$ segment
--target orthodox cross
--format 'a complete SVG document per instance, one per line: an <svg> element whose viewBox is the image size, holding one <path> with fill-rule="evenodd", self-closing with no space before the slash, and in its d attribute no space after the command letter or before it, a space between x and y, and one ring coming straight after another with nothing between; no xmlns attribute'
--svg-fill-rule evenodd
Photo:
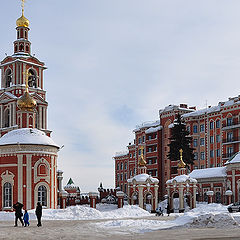
<svg viewBox="0 0 240 240"><path fill-rule="evenodd" d="M21 6L22 8L22 14L24 14L24 5L26 0L21 0L22 2Z"/></svg>

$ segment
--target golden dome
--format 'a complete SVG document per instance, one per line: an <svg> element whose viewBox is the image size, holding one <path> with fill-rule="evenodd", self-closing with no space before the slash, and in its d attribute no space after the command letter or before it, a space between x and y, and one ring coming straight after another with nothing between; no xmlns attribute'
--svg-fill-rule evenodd
<svg viewBox="0 0 240 240"><path fill-rule="evenodd" d="M20 110L27 111L34 111L34 108L35 110L37 104L35 100L29 95L28 91L26 91L20 98L17 102L17 105Z"/></svg>
<svg viewBox="0 0 240 240"><path fill-rule="evenodd" d="M139 162L139 166L142 167L146 166L146 162L143 157L144 156L141 156Z"/></svg>
<svg viewBox="0 0 240 240"><path fill-rule="evenodd" d="M17 19L16 23L17 27L27 27L28 29L29 25L29 20L23 16L25 15L23 13L21 17Z"/></svg>

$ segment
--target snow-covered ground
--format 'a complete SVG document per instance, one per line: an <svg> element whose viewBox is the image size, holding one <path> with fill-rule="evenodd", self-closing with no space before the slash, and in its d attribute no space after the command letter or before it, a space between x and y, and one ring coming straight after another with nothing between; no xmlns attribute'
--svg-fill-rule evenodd
<svg viewBox="0 0 240 240"><path fill-rule="evenodd" d="M210 227L219 228L231 228L238 227L240 222L240 213L228 213L227 207L220 204L216 204L198 204L195 209L182 213L174 213L170 215L175 218L168 218L166 213L164 217L158 217L136 206L125 205L122 209L118 209L116 205L98 204L96 209L91 209L88 205L84 206L69 207L66 209L43 209L43 220L103 220L100 222L93 222L89 223L95 228L105 230L112 232L122 232L124 231L136 233L149 232L149 231L174 228L206 228ZM6 212L0 212L0 221L14 221L14 213ZM36 219L35 217L34 210L30 210L30 221Z"/></svg>

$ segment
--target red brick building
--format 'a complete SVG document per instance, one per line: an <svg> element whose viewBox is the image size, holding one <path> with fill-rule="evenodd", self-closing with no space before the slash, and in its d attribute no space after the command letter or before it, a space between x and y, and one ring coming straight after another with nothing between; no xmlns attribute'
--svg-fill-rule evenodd
<svg viewBox="0 0 240 240"><path fill-rule="evenodd" d="M116 187L121 187L121 190L127 192L124 187L126 183L125 178L120 176L126 174L129 178L137 174L135 170L138 162L138 150L139 146L144 146L144 155L147 161L147 173L159 179L159 196L161 200L166 193L166 181L177 176L177 165L178 161L171 161L166 157L169 150L168 144L169 144L170 131L177 114L182 115L185 121L188 130L193 139L192 146L194 148L195 162L191 170L211 168L224 166L227 160L240 151L240 96L232 98L229 98L229 100L224 102L220 102L217 106L209 107L205 109L198 110L194 107L189 107L185 104L175 105L170 105L159 111L159 120L151 123L145 123L139 126L133 131L135 135L133 144L127 146L128 150L123 156L114 156L115 164L115 180ZM121 168L122 163L127 168ZM230 183L235 186L235 183Z"/></svg>

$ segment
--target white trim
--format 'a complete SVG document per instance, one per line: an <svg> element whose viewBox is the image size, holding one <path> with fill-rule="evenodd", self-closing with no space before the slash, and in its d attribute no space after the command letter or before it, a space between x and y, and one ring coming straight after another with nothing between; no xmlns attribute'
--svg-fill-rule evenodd
<svg viewBox="0 0 240 240"><path fill-rule="evenodd" d="M54 191L54 158L55 157L51 156L51 207L54 208L54 194L55 196Z"/></svg>
<svg viewBox="0 0 240 240"><path fill-rule="evenodd" d="M26 208L29 209L33 208L35 206L32 206L32 161L31 163L32 159L32 155L27 154L26 157L26 164L27 162L26 167Z"/></svg>
<svg viewBox="0 0 240 240"><path fill-rule="evenodd" d="M19 155L17 156L18 160L18 165L17 163L18 167L18 200L19 202L23 202L23 155Z"/></svg>
<svg viewBox="0 0 240 240"><path fill-rule="evenodd" d="M42 179L48 182L49 184L50 182L50 165L48 161L44 158L43 157L39 159L34 165L34 183L36 183L40 181ZM41 163L42 165L42 163L46 165L47 174L43 176L38 176L37 169L38 171L38 167Z"/></svg>
<svg viewBox="0 0 240 240"><path fill-rule="evenodd" d="M13 192L14 181L14 177L15 175L11 172L7 170L1 174L2 182L2 209L4 209L4 194L3 187L5 183L9 182L12 186L12 204L11 204L13 207L13 196L14 190Z"/></svg>
<svg viewBox="0 0 240 240"><path fill-rule="evenodd" d="M38 182L40 183L36 184L34 191L34 206L37 206L38 198L38 188L42 185L46 187L47 191L47 208L50 208L50 192L49 185L45 182Z"/></svg>
<svg viewBox="0 0 240 240"><path fill-rule="evenodd" d="M10 167L15 167L19 165L15 164L0 164L0 168L3 167L3 168Z"/></svg>

